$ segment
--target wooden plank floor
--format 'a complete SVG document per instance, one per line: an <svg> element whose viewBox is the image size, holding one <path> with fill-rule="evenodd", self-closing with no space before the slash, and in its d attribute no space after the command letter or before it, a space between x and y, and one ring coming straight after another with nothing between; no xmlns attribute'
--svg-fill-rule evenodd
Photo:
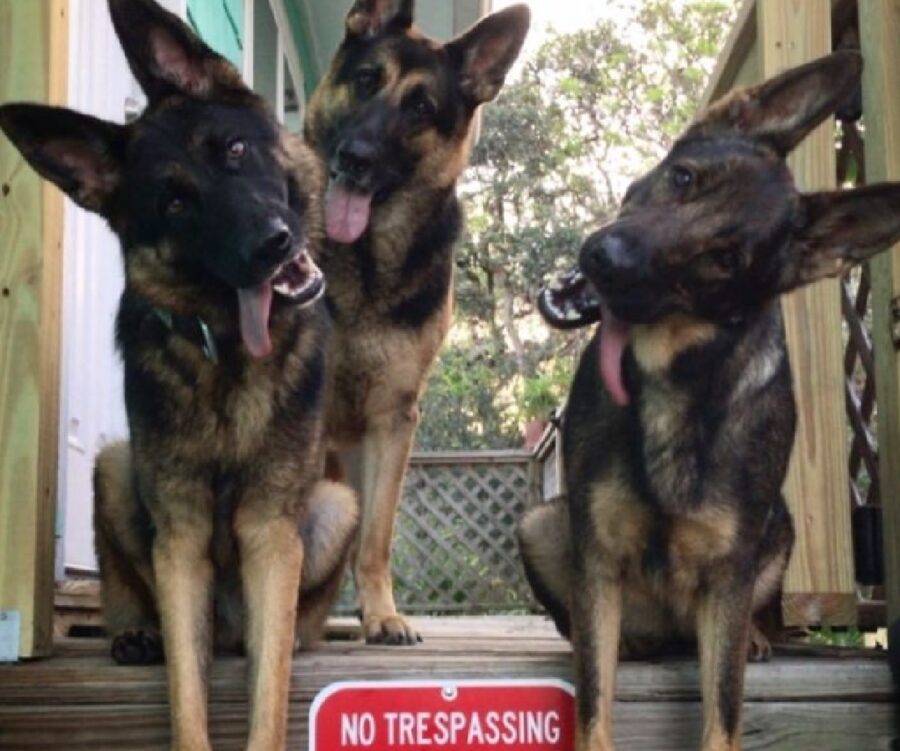
<svg viewBox="0 0 900 751"><path fill-rule="evenodd" d="M164 668L129 668L112 665L102 641L68 639L59 644L57 657L25 664L0 667L0 751L44 751L54 749L145 751L169 748ZM305 749L308 706L319 690L336 681L424 678L572 678L570 650L545 619L532 617L419 619L426 643L412 648L375 648L350 640L332 641L295 659L291 695L290 749ZM749 666L747 677L744 750L771 749L785 751L893 751L900 749L900 715L886 661L870 652L867 656L800 657L778 654L770 664ZM626 662L620 668L616 713L616 733L621 751L674 751L699 747L701 718L696 660L685 658L653 663ZM243 749L246 730L245 660L233 657L216 659L211 676L210 725L215 750Z"/></svg>

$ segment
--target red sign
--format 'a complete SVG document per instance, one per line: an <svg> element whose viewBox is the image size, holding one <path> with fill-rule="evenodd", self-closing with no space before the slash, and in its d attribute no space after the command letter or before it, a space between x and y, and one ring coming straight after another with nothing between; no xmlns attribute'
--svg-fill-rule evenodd
<svg viewBox="0 0 900 751"><path fill-rule="evenodd" d="M310 710L309 751L337 751L367 749L374 751L440 749L459 751L570 751L574 744L574 690L568 683L552 680L464 681L368 682L336 683L323 690L316 698Z"/></svg>

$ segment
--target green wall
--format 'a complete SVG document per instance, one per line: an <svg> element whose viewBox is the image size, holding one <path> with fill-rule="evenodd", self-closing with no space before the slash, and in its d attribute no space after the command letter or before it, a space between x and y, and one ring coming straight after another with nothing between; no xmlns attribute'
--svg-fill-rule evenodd
<svg viewBox="0 0 900 751"><path fill-rule="evenodd" d="M319 79L325 72L335 51L343 38L345 17L354 0L284 0L304 72L304 84L308 95L312 93ZM442 40L448 40L475 21L480 14L481 0L416 0L416 22L424 32Z"/></svg>
<svg viewBox="0 0 900 751"><path fill-rule="evenodd" d="M244 0L188 0L187 9L189 23L210 46L241 69L243 61L244 19Z"/></svg>

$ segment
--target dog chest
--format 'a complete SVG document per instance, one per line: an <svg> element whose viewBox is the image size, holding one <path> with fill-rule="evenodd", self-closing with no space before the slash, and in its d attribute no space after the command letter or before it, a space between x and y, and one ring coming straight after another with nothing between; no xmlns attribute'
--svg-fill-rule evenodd
<svg viewBox="0 0 900 751"><path fill-rule="evenodd" d="M713 572L718 562L734 552L738 539L739 518L736 511L728 506L715 504L698 504L693 511L679 514L669 514L640 498L636 490L620 475L594 482L589 495L591 525L599 561L609 574L618 578L623 576L640 589L650 589L664 600L697 591Z"/></svg>

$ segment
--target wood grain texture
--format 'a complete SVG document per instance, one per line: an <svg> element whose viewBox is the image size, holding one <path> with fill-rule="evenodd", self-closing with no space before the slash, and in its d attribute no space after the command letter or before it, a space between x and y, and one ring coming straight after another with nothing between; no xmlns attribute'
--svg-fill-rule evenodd
<svg viewBox="0 0 900 751"><path fill-rule="evenodd" d="M59 646L60 657L0 669L0 751L36 749L126 749L138 751L168 748L165 669L117 667L106 657L104 642L70 639ZM317 651L295 657L292 674L289 748L305 749L309 704L324 686L340 680L379 680L425 678L559 678L572 681L571 651L547 620L535 617L423 618L420 624L428 637L426 643L407 650L365 646L358 642L330 642ZM745 749L778 749L782 751L851 751L889 749L900 733L900 720L885 656L872 652L856 653L852 657L806 658L776 656L770 664L748 666L746 692ZM701 724L698 666L695 658L678 658L654 663L623 662L618 673L616 724L620 747L632 751L662 751L697 748ZM242 749L246 731L246 661L240 658L220 657L214 661L210 684L210 725L215 749Z"/></svg>
<svg viewBox="0 0 900 751"><path fill-rule="evenodd" d="M6 139L0 136L0 608L20 610L22 621L20 653L25 657L44 653L50 648L52 617L53 543L56 492L56 448L58 437L59 339L61 278L62 199L44 186ZM40 0L24 3L17 0L0 0L0 102L23 100L61 103L66 96L66 0Z"/></svg>
<svg viewBox="0 0 900 751"><path fill-rule="evenodd" d="M884 540L887 608L890 624L900 619L900 358L893 334L897 326L892 317L892 301L900 297L900 245L890 252L879 256L871 262L873 322L878 409L878 428L881 493L884 521ZM900 180L900 0L883 0L879 2L862 2L859 7L861 44L865 60L863 91L866 132L866 169L869 183Z"/></svg>
<svg viewBox="0 0 900 751"><path fill-rule="evenodd" d="M148 705L143 707L46 707L39 711L0 708L0 748L4 751L45 751L49 748L71 751L164 751L169 748L168 711L166 705ZM900 738L897 728L896 708L888 704L863 705L841 704L778 703L747 705L744 714L743 751L892 751ZM702 712L699 704L635 702L615 704L615 736L620 748L630 751L692 751L699 746ZM212 745L218 751L239 751L245 747L247 724L241 712L223 705L212 705L209 720ZM288 749L307 749L308 715L306 709L292 704L289 722Z"/></svg>
<svg viewBox="0 0 900 751"><path fill-rule="evenodd" d="M42 184L42 245L40 303L40 357L39 388L40 414L38 452L38 484L35 502L36 525L35 562L35 633L32 655L48 654L52 644L55 539L58 492L58 456L60 429L60 397L62 365L62 335L64 224L65 203L63 193L44 180ZM49 62L48 102L55 105L65 105L68 94L68 52L69 0L49 0L48 58Z"/></svg>
<svg viewBox="0 0 900 751"><path fill-rule="evenodd" d="M790 617L801 609L792 607L790 600L795 594L809 595L821 593L831 596L822 600L821 622L846 625L855 622L855 610L839 607L831 611L826 605L837 595L852 595L855 591L848 493L847 448L839 281L827 280L786 296L783 306L798 409L797 433L785 490L797 530L797 541L785 580L785 617ZM766 78L830 52L832 44L830 0L758 0L757 21L761 76ZM835 187L835 159L833 122L829 120L812 133L793 153L789 161L799 188L807 192ZM789 625L802 625L789 619Z"/></svg>
<svg viewBox="0 0 900 751"><path fill-rule="evenodd" d="M758 81L757 16L756 0L743 0L731 31L725 42L709 81L698 107L698 111L702 111L713 102L735 87L751 84Z"/></svg>

